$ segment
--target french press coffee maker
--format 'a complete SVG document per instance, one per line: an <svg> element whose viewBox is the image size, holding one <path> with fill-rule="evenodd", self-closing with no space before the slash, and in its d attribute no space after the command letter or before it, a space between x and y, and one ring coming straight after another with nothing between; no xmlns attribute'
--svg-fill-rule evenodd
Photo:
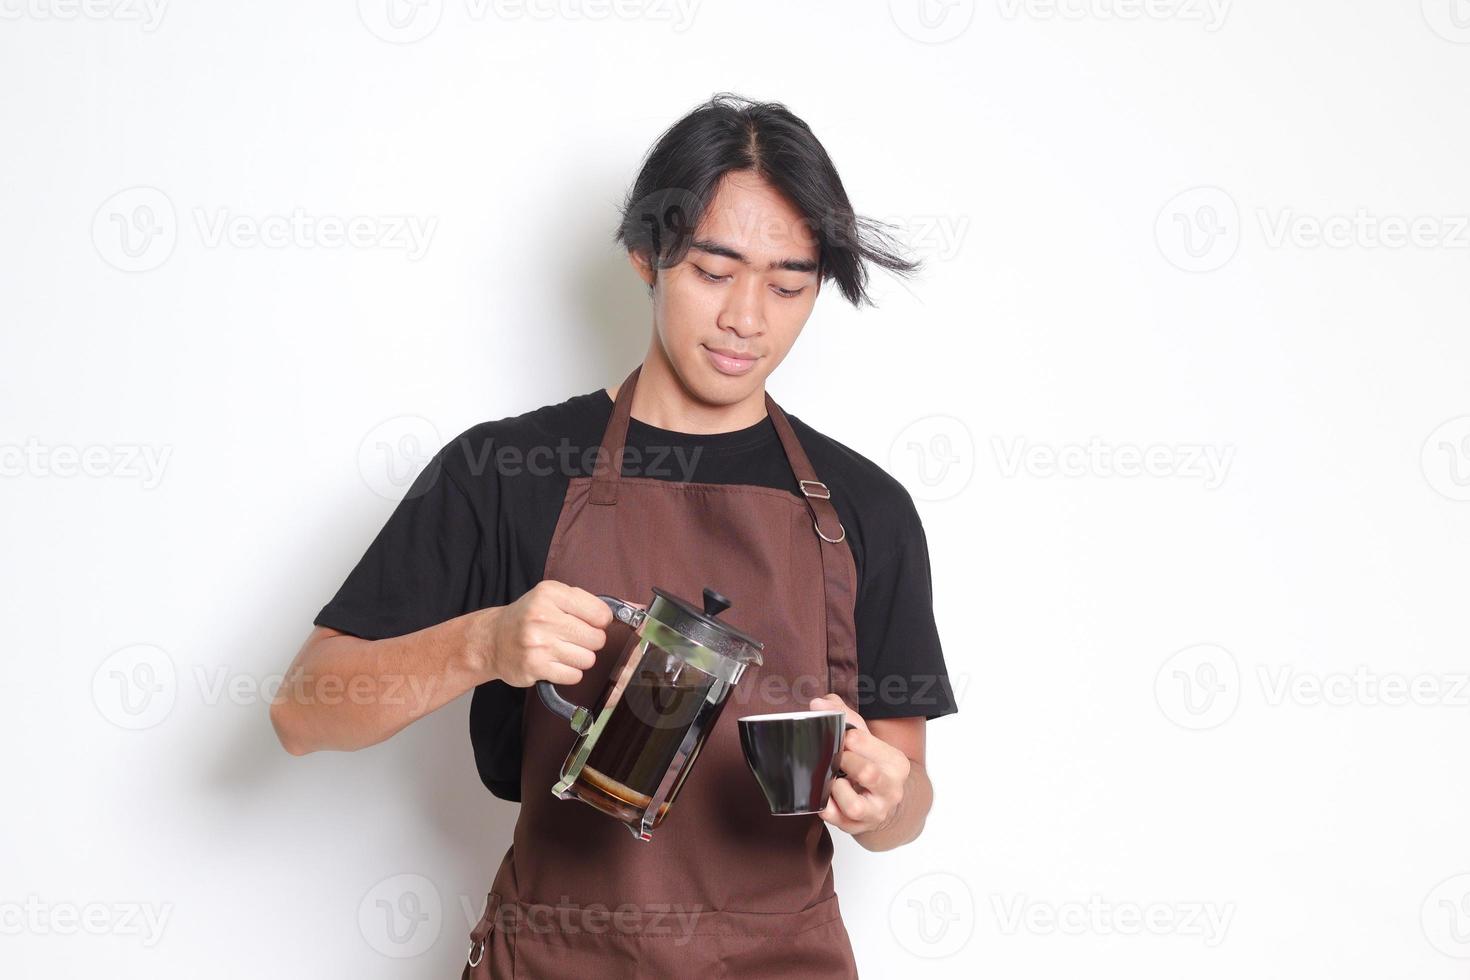
<svg viewBox="0 0 1470 980"><path fill-rule="evenodd" d="M549 709L569 721L577 735L552 791L560 799L579 799L625 824L637 839L647 841L666 816L732 690L749 664L761 665L762 642L715 618L732 604L712 588L703 589L703 610L664 590L653 587L653 600L644 608L608 595L599 595L619 621L633 628L598 704L592 710L566 701L549 681L537 681L538 694Z"/></svg>

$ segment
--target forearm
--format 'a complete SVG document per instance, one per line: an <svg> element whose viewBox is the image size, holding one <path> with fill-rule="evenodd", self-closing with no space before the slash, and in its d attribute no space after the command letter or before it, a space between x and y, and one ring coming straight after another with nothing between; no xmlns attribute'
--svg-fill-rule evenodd
<svg viewBox="0 0 1470 980"><path fill-rule="evenodd" d="M882 826L853 836L863 847L871 851L883 851L893 849L916 839L922 831L933 801L933 789L924 764L911 759L909 773L905 782L903 796L888 820Z"/></svg>
<svg viewBox="0 0 1470 980"><path fill-rule="evenodd" d="M491 678L486 657L473 655L486 647L481 640L498 608L467 614L400 637L368 640L344 634L323 635L315 631L288 670L270 710L272 723L283 746L295 756L325 749L349 751L376 744Z"/></svg>

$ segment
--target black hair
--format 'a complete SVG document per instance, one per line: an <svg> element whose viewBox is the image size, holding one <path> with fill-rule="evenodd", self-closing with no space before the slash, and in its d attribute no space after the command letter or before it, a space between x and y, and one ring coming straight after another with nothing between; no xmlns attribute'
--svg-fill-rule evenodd
<svg viewBox="0 0 1470 980"><path fill-rule="evenodd" d="M672 267L685 258L699 223L723 176L730 171L752 171L786 196L803 217L819 245L818 280L832 279L853 306L874 305L866 290L869 262L906 277L919 269L921 262L901 257L881 223L855 214L834 164L807 124L779 102L755 102L723 91L698 106L665 131L650 150L622 206L615 242L646 256L655 270Z"/></svg>

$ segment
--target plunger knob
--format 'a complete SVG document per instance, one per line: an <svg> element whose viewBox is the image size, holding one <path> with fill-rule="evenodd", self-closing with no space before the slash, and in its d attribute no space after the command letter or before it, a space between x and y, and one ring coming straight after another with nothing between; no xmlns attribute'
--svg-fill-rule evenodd
<svg viewBox="0 0 1470 980"><path fill-rule="evenodd" d="M731 600L711 588L703 588L704 615L711 617L716 616L731 606Z"/></svg>

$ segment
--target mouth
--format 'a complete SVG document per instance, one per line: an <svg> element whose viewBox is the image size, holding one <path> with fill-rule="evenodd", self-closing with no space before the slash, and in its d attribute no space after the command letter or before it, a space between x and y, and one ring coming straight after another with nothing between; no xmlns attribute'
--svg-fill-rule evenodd
<svg viewBox="0 0 1470 980"><path fill-rule="evenodd" d="M758 356L741 353L722 348L714 348L701 344L702 349L711 363L717 371L730 376L738 376L749 372L759 360Z"/></svg>

